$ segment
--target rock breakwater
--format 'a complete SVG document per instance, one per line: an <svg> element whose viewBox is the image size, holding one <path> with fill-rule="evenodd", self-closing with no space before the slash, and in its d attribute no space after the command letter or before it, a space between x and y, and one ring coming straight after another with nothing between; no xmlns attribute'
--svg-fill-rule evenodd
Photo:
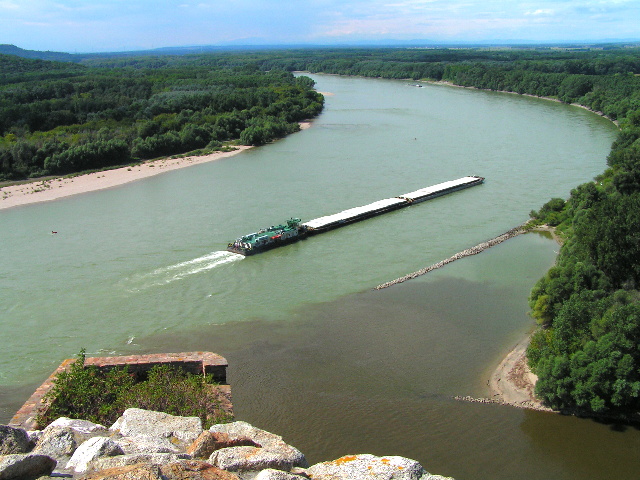
<svg viewBox="0 0 640 480"><path fill-rule="evenodd" d="M462 251L444 260L417 271L403 276L391 281L376 286L374 290L380 290L418 277L437 269L441 268L446 265L460 259L480 253L485 250L501 243L507 240L526 232L524 225L522 225L511 229L504 233L494 238Z"/></svg>

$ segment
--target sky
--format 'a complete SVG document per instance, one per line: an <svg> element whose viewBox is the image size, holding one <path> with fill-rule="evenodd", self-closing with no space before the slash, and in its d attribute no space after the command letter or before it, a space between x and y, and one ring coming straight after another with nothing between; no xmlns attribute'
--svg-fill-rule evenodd
<svg viewBox="0 0 640 480"><path fill-rule="evenodd" d="M12 44L24 49L58 51L75 53L134 50L178 46L245 44L283 45L298 44L328 45L423 40L427 43L560 43L640 40L640 0L487 0L481 1L459 0L133 0L0 0L0 44Z"/></svg>

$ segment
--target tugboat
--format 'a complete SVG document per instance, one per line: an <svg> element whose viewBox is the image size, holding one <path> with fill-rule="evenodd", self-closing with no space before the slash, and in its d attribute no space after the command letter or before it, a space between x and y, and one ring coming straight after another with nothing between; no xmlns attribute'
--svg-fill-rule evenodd
<svg viewBox="0 0 640 480"><path fill-rule="evenodd" d="M257 232L245 235L228 244L227 250L231 252L247 256L259 253L294 242L304 237L307 229L301 225L301 219L297 218L292 218L286 221L286 225L277 225L261 229Z"/></svg>

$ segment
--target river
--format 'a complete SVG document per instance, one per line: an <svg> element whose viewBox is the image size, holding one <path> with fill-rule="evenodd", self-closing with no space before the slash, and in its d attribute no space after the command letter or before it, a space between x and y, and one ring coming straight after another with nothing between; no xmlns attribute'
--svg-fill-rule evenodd
<svg viewBox="0 0 640 480"><path fill-rule="evenodd" d="M377 292L375 285L429 265L501 233L527 219L529 211L601 173L616 130L610 123L583 109L526 97L432 85L416 89L405 82L314 75L318 90L327 93L325 110L309 129L272 144L225 159L172 172L116 188L1 212L0 305L3 345L0 361L0 421L7 421L32 390L62 361L84 348L93 355L199 350L212 350L227 357L237 417L283 436L315 462L353 453L401 455L419 460L429 471L462 479L631 478L639 469L640 432L579 419L500 406L461 403L450 399L454 395L486 396L486 378L503 355L534 325L527 315L526 294L553 263L557 246L542 235L525 235L407 283ZM340 229L246 259L223 251L228 240L297 215L306 220L467 175L487 177L483 185Z"/></svg>

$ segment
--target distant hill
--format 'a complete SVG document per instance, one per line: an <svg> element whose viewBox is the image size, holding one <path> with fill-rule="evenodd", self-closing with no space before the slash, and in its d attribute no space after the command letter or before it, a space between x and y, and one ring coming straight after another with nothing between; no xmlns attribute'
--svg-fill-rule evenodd
<svg viewBox="0 0 640 480"><path fill-rule="evenodd" d="M74 62L78 61L77 56L68 53L60 52L42 51L26 50L10 44L0 44L0 54L15 55L23 58L36 59L65 62Z"/></svg>

